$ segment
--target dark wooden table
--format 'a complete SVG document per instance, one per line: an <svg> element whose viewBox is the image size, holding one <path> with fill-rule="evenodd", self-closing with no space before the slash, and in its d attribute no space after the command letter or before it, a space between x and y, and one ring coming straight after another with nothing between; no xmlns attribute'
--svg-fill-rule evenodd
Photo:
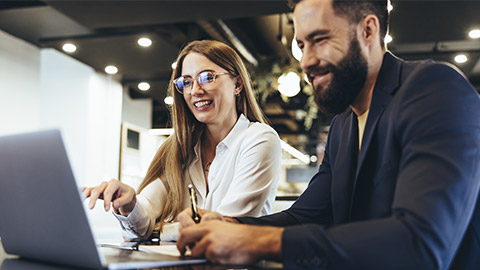
<svg viewBox="0 0 480 270"><path fill-rule="evenodd" d="M68 266L63 266L52 264L22 259L17 256L13 255L6 254L4 250L0 239L0 270L66 270L75 269ZM147 268L150 269L161 269L184 270L213 270L236 269L249 269L253 270L260 269L282 269L282 265L278 263L266 261L261 262L254 265L245 266L219 265L209 264L177 266L173 267L153 268Z"/></svg>

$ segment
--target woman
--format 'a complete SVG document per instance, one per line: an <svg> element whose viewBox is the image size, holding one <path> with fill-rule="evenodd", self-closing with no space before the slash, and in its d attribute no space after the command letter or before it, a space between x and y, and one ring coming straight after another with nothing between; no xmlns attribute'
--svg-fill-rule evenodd
<svg viewBox="0 0 480 270"><path fill-rule="evenodd" d="M180 53L177 59L177 66L172 75L169 90L174 98L172 117L174 132L159 148L136 195L132 188L114 179L92 188L85 188L84 193L85 197L90 197L90 209L98 198L103 198L105 210L110 210L110 202L121 223L125 238L145 238L150 235L156 224L162 231L161 240L176 240L178 229L175 219L182 209L190 207L187 185L191 184L197 189L198 207L218 212L228 216L257 216L269 214L273 203L280 170L281 148L277 133L265 123L265 119L254 96L249 75L240 57L232 48L218 41L203 40L191 42Z"/></svg>

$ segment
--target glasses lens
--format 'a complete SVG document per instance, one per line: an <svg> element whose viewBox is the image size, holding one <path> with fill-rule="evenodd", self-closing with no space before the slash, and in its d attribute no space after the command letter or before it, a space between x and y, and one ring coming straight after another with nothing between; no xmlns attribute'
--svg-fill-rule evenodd
<svg viewBox="0 0 480 270"><path fill-rule="evenodd" d="M199 84L203 85L207 83L207 84L210 83L214 82L215 78L215 74L212 72L210 71L206 71L199 74L198 79Z"/></svg>
<svg viewBox="0 0 480 270"><path fill-rule="evenodd" d="M180 77L176 79L175 78L174 83L175 85L177 90L181 93L183 93L185 85L184 84L184 77Z"/></svg>
<svg viewBox="0 0 480 270"><path fill-rule="evenodd" d="M185 90L187 91L192 88L191 87L193 82L191 78L182 76L182 77L177 78L174 82L178 91L182 93L182 95Z"/></svg>

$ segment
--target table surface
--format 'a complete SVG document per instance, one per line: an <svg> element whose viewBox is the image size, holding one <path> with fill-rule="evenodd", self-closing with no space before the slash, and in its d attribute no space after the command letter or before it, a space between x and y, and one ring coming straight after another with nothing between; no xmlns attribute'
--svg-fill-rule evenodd
<svg viewBox="0 0 480 270"><path fill-rule="evenodd" d="M62 270L73 269L70 267L66 267L53 264L44 263L21 259L18 256L6 254L3 248L3 246L0 239L0 270ZM191 269L196 270L209 270L232 269L253 269L251 270L260 269L282 269L282 265L278 263L266 261L262 261L254 265L245 266L219 265L210 264L188 265L171 267L157 268L147 268L150 269L160 269L183 270Z"/></svg>

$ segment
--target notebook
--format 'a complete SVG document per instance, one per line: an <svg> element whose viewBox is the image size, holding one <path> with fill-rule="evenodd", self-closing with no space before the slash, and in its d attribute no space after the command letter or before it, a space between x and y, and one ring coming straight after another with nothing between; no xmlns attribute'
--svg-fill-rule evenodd
<svg viewBox="0 0 480 270"><path fill-rule="evenodd" d="M17 255L24 258L66 265L99 269L105 268L112 269L124 269L168 266L205 263L205 259L186 257L178 257L144 252L102 247L95 242L92 232L88 222L86 210L82 202L81 191L74 178L61 136L60 131L56 130L38 132L0 137L0 237L6 253Z"/></svg>

